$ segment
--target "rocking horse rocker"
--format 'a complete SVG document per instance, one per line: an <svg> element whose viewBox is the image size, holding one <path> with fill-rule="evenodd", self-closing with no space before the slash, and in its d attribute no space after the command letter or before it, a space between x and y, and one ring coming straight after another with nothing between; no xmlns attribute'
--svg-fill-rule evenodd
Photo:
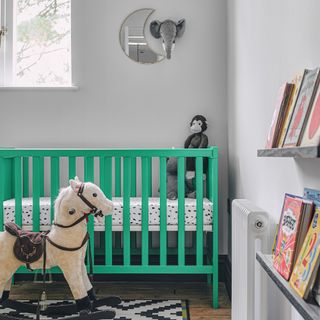
<svg viewBox="0 0 320 320"><path fill-rule="evenodd" d="M113 204L104 194L99 187L89 182L83 183L76 177L70 181L70 186L61 190L55 202L55 219L50 231L46 233L36 233L23 231L12 222L5 225L6 231L0 233L0 302L4 307L13 309L19 312L25 312L37 314L37 319L42 315L69 316L63 319L73 320L80 319L90 320L111 319L115 318L115 312L111 310L97 311L96 308L100 306L116 306L122 301L117 297L109 297L97 300L94 290L88 276L85 264L85 257L87 244L89 237L87 230L87 218L91 214L100 221L107 215L112 213ZM12 277L15 271L24 263L30 270L43 268L44 288L38 305L11 300L9 298ZM76 303L72 304L46 306L45 299L45 270L54 266L60 267L70 288ZM18 320L19 316L0 315L0 319L9 320ZM89 259L92 264L89 245ZM70 316L78 312L77 316Z"/></svg>

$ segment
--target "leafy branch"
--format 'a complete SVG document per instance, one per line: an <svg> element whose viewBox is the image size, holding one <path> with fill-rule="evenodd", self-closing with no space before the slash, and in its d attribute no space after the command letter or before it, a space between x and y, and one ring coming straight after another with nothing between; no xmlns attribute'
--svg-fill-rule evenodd
<svg viewBox="0 0 320 320"><path fill-rule="evenodd" d="M34 62L20 70L16 75L20 77L24 75L26 71L30 71L30 68L38 63L44 55L55 52L60 51L66 49L64 48L60 48L56 49L47 51L41 52L38 57Z"/></svg>

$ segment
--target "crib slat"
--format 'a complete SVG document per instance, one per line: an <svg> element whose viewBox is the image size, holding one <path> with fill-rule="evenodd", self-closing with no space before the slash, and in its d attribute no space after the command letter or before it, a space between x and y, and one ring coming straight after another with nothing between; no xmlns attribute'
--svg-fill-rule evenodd
<svg viewBox="0 0 320 320"><path fill-rule="evenodd" d="M73 157L68 157L68 175L69 179L74 179L76 175L76 157L75 157L71 156Z"/></svg>
<svg viewBox="0 0 320 320"><path fill-rule="evenodd" d="M5 180L6 179L2 178L0 180L0 231L3 231L4 217L4 213L3 202L5 198L4 193L5 184ZM0 177L4 177L5 171L4 159L1 156L0 158Z"/></svg>
<svg viewBox="0 0 320 320"><path fill-rule="evenodd" d="M117 197L121 197L121 157L115 157L115 196Z"/></svg>
<svg viewBox="0 0 320 320"><path fill-rule="evenodd" d="M130 170L131 159L125 156L124 160L123 183L123 245L124 261L124 265L130 265L130 173L131 175Z"/></svg>
<svg viewBox="0 0 320 320"><path fill-rule="evenodd" d="M112 157L100 157L100 186L102 190L105 194L111 201L112 198ZM105 265L112 265L112 215L105 217L105 233L104 231L105 239Z"/></svg>
<svg viewBox="0 0 320 320"><path fill-rule="evenodd" d="M20 226L22 226L22 168L22 164L21 157L15 157L14 160L14 172L15 192L15 223L19 225Z"/></svg>
<svg viewBox="0 0 320 320"><path fill-rule="evenodd" d="M33 165L32 173L33 177L32 178L33 200L33 231L37 232L40 231L40 203L39 205L40 199L40 157L33 157L32 160L32 167Z"/></svg>
<svg viewBox="0 0 320 320"><path fill-rule="evenodd" d="M160 265L166 265L167 263L167 229L166 231L167 225L167 208L166 185L166 158L162 157L160 159Z"/></svg>
<svg viewBox="0 0 320 320"><path fill-rule="evenodd" d="M84 182L94 182L94 158L92 157L85 157L84 160ZM93 266L94 264L94 256L95 258L94 249L94 218L91 214L89 217L88 224L87 226L90 237L90 244L93 261Z"/></svg>
<svg viewBox="0 0 320 320"><path fill-rule="evenodd" d="M148 185L149 193L149 197L152 197L152 190L153 192L152 187L152 157L148 158L148 170L149 174Z"/></svg>
<svg viewBox="0 0 320 320"><path fill-rule="evenodd" d="M40 157L39 166L39 183L40 187L39 185L40 191L40 197L43 197L44 195L44 158L42 157Z"/></svg>
<svg viewBox="0 0 320 320"><path fill-rule="evenodd" d="M181 265L180 266L185 264L185 158L183 157L179 157L178 160L178 265Z"/></svg>
<svg viewBox="0 0 320 320"><path fill-rule="evenodd" d="M197 265L203 265L203 158L201 157L197 157L196 160L196 261Z"/></svg>
<svg viewBox="0 0 320 320"><path fill-rule="evenodd" d="M91 157L85 157L84 160L84 182L94 182L94 158L90 156Z"/></svg>
<svg viewBox="0 0 320 320"><path fill-rule="evenodd" d="M133 157L131 159L131 195L132 197L136 197L136 186L137 182L136 175L136 159L137 158Z"/></svg>
<svg viewBox="0 0 320 320"><path fill-rule="evenodd" d="M141 245L142 261L142 265L148 265L149 258L148 255L149 251L148 224L148 201L149 189L148 185L149 181L149 174L150 174L149 170L150 168L148 162L149 162L147 157L142 157L142 166L141 170L142 178L142 187L141 185L142 191L142 224Z"/></svg>
<svg viewBox="0 0 320 320"><path fill-rule="evenodd" d="M23 157L23 197L29 197L29 157Z"/></svg>
<svg viewBox="0 0 320 320"><path fill-rule="evenodd" d="M50 172L51 178L50 176L51 184L50 190L51 206L51 223L54 219L54 202L58 194L60 185L60 158L58 157L51 157L50 162L51 174Z"/></svg>

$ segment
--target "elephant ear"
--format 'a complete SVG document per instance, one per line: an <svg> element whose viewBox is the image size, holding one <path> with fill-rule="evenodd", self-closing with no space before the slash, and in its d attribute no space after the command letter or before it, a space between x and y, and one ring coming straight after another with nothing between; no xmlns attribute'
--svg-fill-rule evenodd
<svg viewBox="0 0 320 320"><path fill-rule="evenodd" d="M182 20L179 20L176 26L177 28L177 37L181 37L184 33L185 29L185 25L186 23L185 19L180 19Z"/></svg>
<svg viewBox="0 0 320 320"><path fill-rule="evenodd" d="M160 30L161 22L159 20L155 20L151 22L150 27L150 31L153 36L154 37L158 39L159 39L161 35L160 34Z"/></svg>

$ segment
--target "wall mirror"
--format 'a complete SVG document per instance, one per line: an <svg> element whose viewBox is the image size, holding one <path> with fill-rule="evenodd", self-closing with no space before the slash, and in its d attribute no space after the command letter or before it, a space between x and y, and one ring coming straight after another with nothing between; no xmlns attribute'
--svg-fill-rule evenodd
<svg viewBox="0 0 320 320"><path fill-rule="evenodd" d="M124 21L121 27L119 37L121 46L124 52L128 57L137 62L145 64L149 64L159 62L163 60L164 56L152 50L149 45L147 39L145 35L145 30L149 30L147 23L150 16L156 10L147 8L137 10L130 14Z"/></svg>

